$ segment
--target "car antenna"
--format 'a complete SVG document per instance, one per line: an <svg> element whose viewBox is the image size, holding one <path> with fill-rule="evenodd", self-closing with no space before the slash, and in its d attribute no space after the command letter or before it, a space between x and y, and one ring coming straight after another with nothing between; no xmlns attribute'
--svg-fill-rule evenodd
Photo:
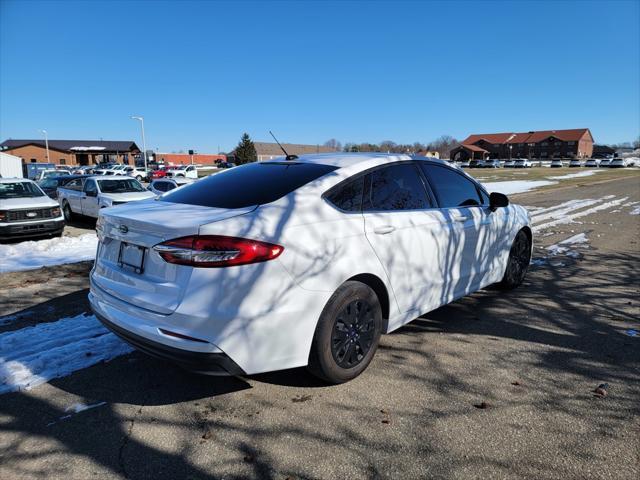
<svg viewBox="0 0 640 480"><path fill-rule="evenodd" d="M274 134L270 131L269 132L285 155L287 161L292 161L298 159L298 155L289 155L284 148L277 139Z"/></svg>

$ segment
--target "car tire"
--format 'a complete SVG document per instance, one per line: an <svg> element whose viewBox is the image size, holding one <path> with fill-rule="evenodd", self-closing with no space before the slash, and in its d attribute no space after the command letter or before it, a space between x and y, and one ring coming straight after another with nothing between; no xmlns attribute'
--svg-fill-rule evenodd
<svg viewBox="0 0 640 480"><path fill-rule="evenodd" d="M138 175L135 177L138 182L141 182L142 180L142 176Z"/></svg>
<svg viewBox="0 0 640 480"><path fill-rule="evenodd" d="M358 376L367 368L377 349L382 330L382 311L378 297L372 289L363 283L355 281L347 281L337 289L328 302L321 314L314 336L311 349L308 368L313 375L333 384L344 383Z"/></svg>
<svg viewBox="0 0 640 480"><path fill-rule="evenodd" d="M68 202L64 202L62 209L65 220L66 221L68 222L73 220L74 215L72 211Z"/></svg>
<svg viewBox="0 0 640 480"><path fill-rule="evenodd" d="M528 236L524 230L520 230L517 234L511 247L507 264L503 278L496 286L502 290L512 290L522 284L526 275L531 259L531 243Z"/></svg>

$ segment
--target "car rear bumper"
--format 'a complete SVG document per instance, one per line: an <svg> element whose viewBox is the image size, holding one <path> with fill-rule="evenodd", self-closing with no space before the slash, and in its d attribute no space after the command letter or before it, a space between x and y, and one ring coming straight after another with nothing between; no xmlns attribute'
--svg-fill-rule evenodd
<svg viewBox="0 0 640 480"><path fill-rule="evenodd" d="M32 236L36 236L56 234L62 231L64 227L64 219L62 218L55 220L51 220L36 222L26 222L6 223L0 224L0 239L6 239Z"/></svg>
<svg viewBox="0 0 640 480"><path fill-rule="evenodd" d="M213 375L245 375L244 371L224 353L195 352L172 347L135 334L128 330L121 327L107 319L94 310L94 313L101 323L115 334L138 350L151 356L172 362L185 369L198 373Z"/></svg>

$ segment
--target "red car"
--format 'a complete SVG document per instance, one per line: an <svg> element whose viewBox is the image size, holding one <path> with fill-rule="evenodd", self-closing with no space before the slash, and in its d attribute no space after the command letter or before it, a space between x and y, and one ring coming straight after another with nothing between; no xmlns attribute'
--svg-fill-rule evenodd
<svg viewBox="0 0 640 480"><path fill-rule="evenodd" d="M153 180L154 179L162 178L166 177L166 174L170 167L164 166L152 171L151 175Z"/></svg>

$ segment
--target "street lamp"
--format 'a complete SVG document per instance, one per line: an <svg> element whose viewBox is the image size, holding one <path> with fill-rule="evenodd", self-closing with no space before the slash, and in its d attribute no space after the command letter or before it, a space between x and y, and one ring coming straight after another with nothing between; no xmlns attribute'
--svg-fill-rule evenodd
<svg viewBox="0 0 640 480"><path fill-rule="evenodd" d="M144 118L140 116L131 116L131 119L138 120L141 122L142 137L143 149L143 153L144 163L145 175L147 171L147 165L146 144L145 140L144 123Z"/></svg>
<svg viewBox="0 0 640 480"><path fill-rule="evenodd" d="M48 144L48 140L47 131L45 130L39 130L40 132L44 134L45 140L46 153L47 163L50 163L49 149Z"/></svg>

